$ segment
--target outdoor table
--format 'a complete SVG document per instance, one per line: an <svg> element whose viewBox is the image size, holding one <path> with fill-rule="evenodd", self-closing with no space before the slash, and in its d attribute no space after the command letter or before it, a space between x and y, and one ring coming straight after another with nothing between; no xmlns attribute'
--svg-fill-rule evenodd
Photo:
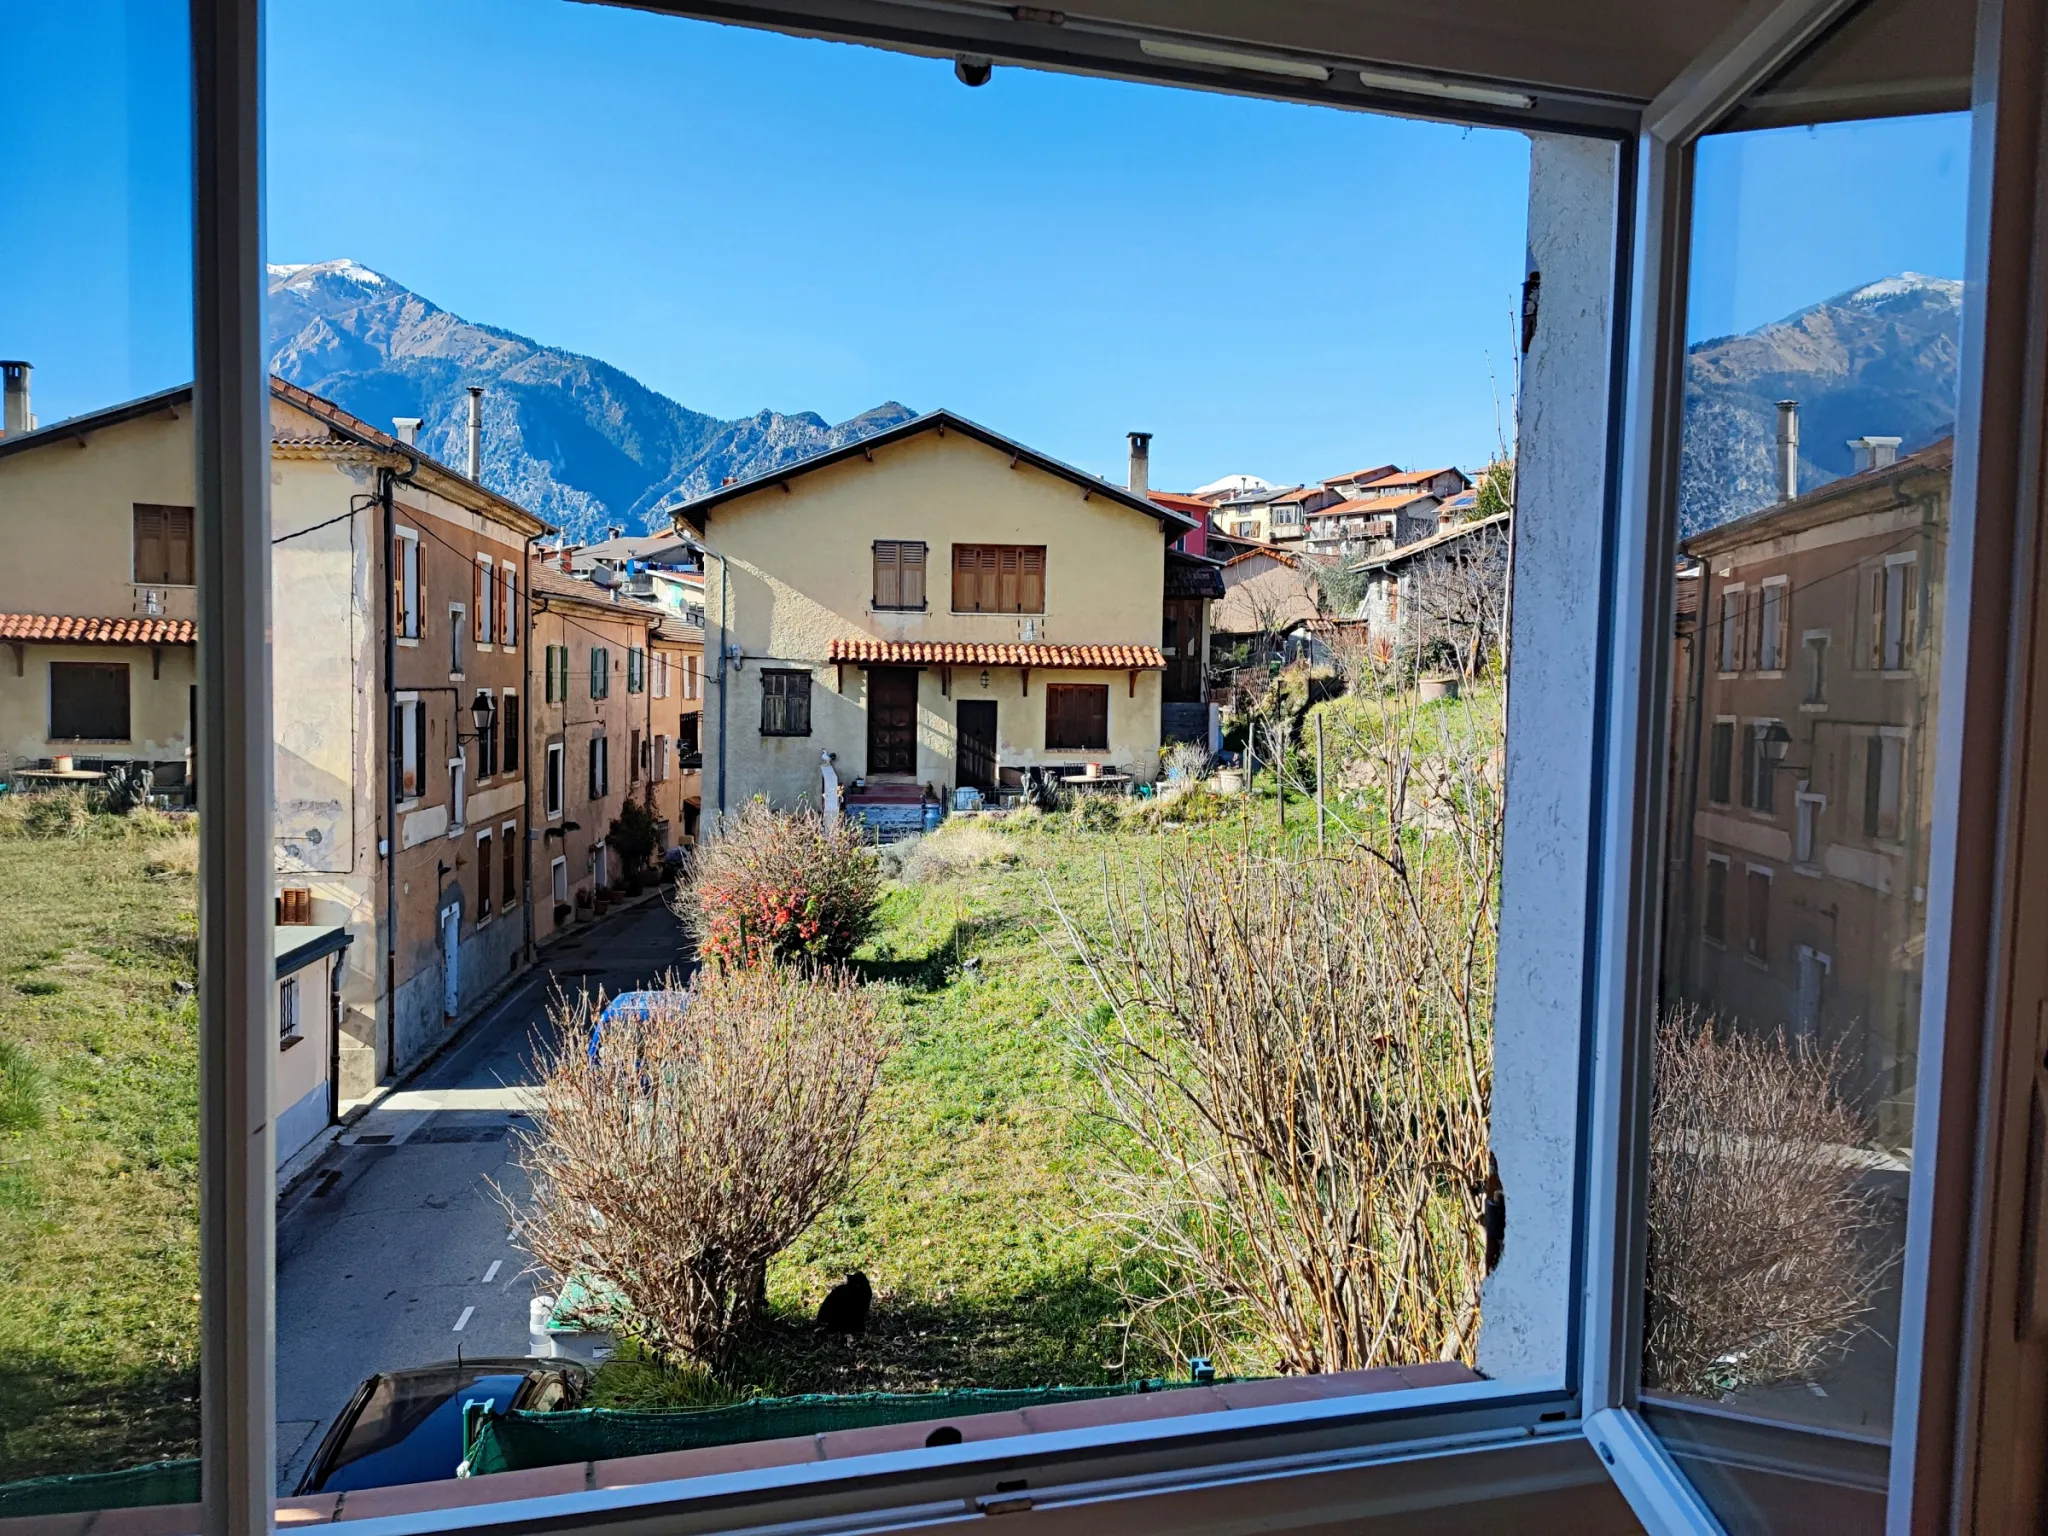
<svg viewBox="0 0 2048 1536"><path fill-rule="evenodd" d="M24 769L15 771L12 777L53 783L99 781L104 780L106 776L105 772L89 770Z"/></svg>
<svg viewBox="0 0 2048 1536"><path fill-rule="evenodd" d="M1120 789L1133 782L1133 776L1126 773L1106 771L1098 775L1078 774L1060 775L1060 782L1068 787L1081 788Z"/></svg>

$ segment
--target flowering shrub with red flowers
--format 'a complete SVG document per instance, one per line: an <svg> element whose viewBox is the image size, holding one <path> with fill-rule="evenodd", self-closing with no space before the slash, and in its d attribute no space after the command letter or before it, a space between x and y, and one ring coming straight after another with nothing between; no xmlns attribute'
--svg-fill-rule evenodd
<svg viewBox="0 0 2048 1536"><path fill-rule="evenodd" d="M805 810L780 812L755 799L702 840L691 863L689 880L677 888L676 908L696 941L700 959L726 967L750 967L767 961L841 965L875 929L881 879L878 862L855 828L845 823L828 828L816 813Z"/></svg>

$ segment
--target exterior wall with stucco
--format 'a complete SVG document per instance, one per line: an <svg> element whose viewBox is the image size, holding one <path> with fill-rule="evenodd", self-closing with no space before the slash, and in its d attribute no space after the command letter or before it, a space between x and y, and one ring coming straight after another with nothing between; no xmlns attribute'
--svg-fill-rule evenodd
<svg viewBox="0 0 2048 1536"><path fill-rule="evenodd" d="M582 591L568 596L545 584L537 586L530 641L535 675L531 728L534 820L542 835L534 847L534 932L542 943L592 916L598 887L611 884L617 872L607 849L601 851L607 868L599 869L600 846L628 796L639 794L629 759L633 730L650 730L650 692L628 692L627 653L647 645L648 626L662 616L648 610L607 603L599 590L577 582ZM544 800L548 748L558 743L563 749L562 803L558 814L549 814ZM568 648L567 698L547 698L545 659L549 646ZM589 777L589 742L601 735L608 741L609 776L606 794L591 796ZM592 698L592 647L608 650L608 690L602 698ZM561 889L555 889L555 861L564 863ZM558 919L557 897L571 910Z"/></svg>
<svg viewBox="0 0 2048 1536"><path fill-rule="evenodd" d="M867 773L866 677L860 666L829 663L829 644L836 638L1013 643L1159 645L1166 540L1159 520L958 432L927 431L800 475L716 507L709 514L705 652L713 672L705 720L706 814L735 807L757 793L784 805L819 797L821 753L834 752L840 777L848 782ZM943 792L955 779L953 702L964 697L997 699L1000 767L1102 760L1150 782L1158 773L1161 674L1033 670L1027 682L1016 668L990 668L989 691L982 692L979 667L933 668L919 675L916 779ZM1046 546L1045 613L1037 615L957 613L950 608L954 543ZM1100 683L1109 687L1109 746L1104 751L1046 751L1043 689L1050 683ZM922 540L928 545L927 604L923 612L876 611L873 604L873 541ZM812 673L812 729L808 738L761 735L761 668L802 668ZM738 646L738 658L719 660L725 645Z"/></svg>
<svg viewBox="0 0 2048 1536"><path fill-rule="evenodd" d="M63 754L84 758L176 763L186 759L192 687L196 677L194 646L45 645L31 642L18 645L0 644L0 754L0 778L4 778L16 759L41 760ZM130 729L128 737L117 742L50 738L50 663L125 664L129 669Z"/></svg>
<svg viewBox="0 0 2048 1536"><path fill-rule="evenodd" d="M195 502L191 413L188 403L175 403L142 418L45 440L43 444L0 456L0 536L6 540L7 560L0 563L0 612L142 617L145 589L162 593L163 618L195 619L195 588L134 583L134 506L139 503L192 506Z"/></svg>

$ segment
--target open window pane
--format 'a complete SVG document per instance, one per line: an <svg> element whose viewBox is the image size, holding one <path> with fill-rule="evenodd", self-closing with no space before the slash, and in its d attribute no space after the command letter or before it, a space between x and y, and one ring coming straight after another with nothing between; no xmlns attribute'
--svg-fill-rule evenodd
<svg viewBox="0 0 2048 1536"><path fill-rule="evenodd" d="M1646 1411L1711 1504L1741 1529L1803 1529L1818 1507L1861 1521L1882 1505L1917 1078L1929 861L1939 628L1947 590L1969 120L1943 114L1713 134L1697 147L1672 690L1672 775L1651 1146L1643 1369ZM1780 1472L1811 1478L1822 1504L1797 1504Z"/></svg>

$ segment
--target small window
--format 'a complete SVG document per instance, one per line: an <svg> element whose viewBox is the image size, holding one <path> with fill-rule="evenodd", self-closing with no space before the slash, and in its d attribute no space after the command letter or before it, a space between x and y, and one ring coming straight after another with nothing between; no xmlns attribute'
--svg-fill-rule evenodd
<svg viewBox="0 0 2048 1536"><path fill-rule="evenodd" d="M1743 804L1749 809L1765 814L1774 814L1776 765L1766 751L1766 742L1771 729L1776 722L1765 720L1752 721L1746 728L1743 768Z"/></svg>
<svg viewBox="0 0 2048 1536"><path fill-rule="evenodd" d="M646 684L646 650L638 647L628 647L626 659L626 689L628 694L637 694L644 691Z"/></svg>
<svg viewBox="0 0 2048 1536"><path fill-rule="evenodd" d="M1889 558L1882 568L1872 570L1869 606L1871 665L1883 671L1899 671L1911 667L1917 644L1919 593L1917 557L1911 554Z"/></svg>
<svg viewBox="0 0 2048 1536"><path fill-rule="evenodd" d="M544 813L550 819L559 819L563 813L565 752L564 743L554 742L546 746L544 782Z"/></svg>
<svg viewBox="0 0 2048 1536"><path fill-rule="evenodd" d="M1896 842L1900 833L1900 799L1904 742L1896 736L1874 735L1867 738L1864 781L1864 831L1867 838Z"/></svg>
<svg viewBox="0 0 2048 1536"><path fill-rule="evenodd" d="M509 911L519 903L518 862L514 855L519 842L517 822L505 822L500 829L500 857L501 877L500 888L502 908Z"/></svg>
<svg viewBox="0 0 2048 1536"><path fill-rule="evenodd" d="M637 786L642 778L643 744L642 733L636 728L629 732L629 785Z"/></svg>
<svg viewBox="0 0 2048 1536"><path fill-rule="evenodd" d="M135 584L149 586L194 585L194 509L185 505L133 504L133 567Z"/></svg>
<svg viewBox="0 0 2048 1536"><path fill-rule="evenodd" d="M1814 865L1818 841L1819 821L1825 802L1822 796L1801 791L1795 798L1796 821L1794 844L1795 862L1802 866Z"/></svg>
<svg viewBox="0 0 2048 1536"><path fill-rule="evenodd" d="M1745 953L1748 958L1760 964L1769 964L1770 908L1772 878L1769 871L1751 865L1746 874Z"/></svg>
<svg viewBox="0 0 2048 1536"><path fill-rule="evenodd" d="M1764 582L1760 590L1760 604L1758 650L1758 666L1761 671L1772 672L1783 670L1788 645L1789 615L1788 585L1785 578L1773 578Z"/></svg>
<svg viewBox="0 0 2048 1536"><path fill-rule="evenodd" d="M666 699L669 694L669 656L667 652L655 651L649 654L649 694L656 699Z"/></svg>
<svg viewBox="0 0 2048 1536"><path fill-rule="evenodd" d="M600 734L591 738L588 747L588 798L593 801L600 800L608 794L608 736Z"/></svg>
<svg viewBox="0 0 2048 1536"><path fill-rule="evenodd" d="M1715 945L1726 944L1726 913L1729 864L1725 858L1710 856L1706 866L1706 887L1703 935Z"/></svg>
<svg viewBox="0 0 2048 1536"><path fill-rule="evenodd" d="M392 563L394 610L398 638L415 639L420 637L423 608L420 580L420 549L418 533L400 528L394 532Z"/></svg>
<svg viewBox="0 0 2048 1536"><path fill-rule="evenodd" d="M651 763L650 778L652 782L666 782L670 776L670 738L665 735L657 733L651 738Z"/></svg>
<svg viewBox="0 0 2048 1536"><path fill-rule="evenodd" d="M1732 673L1741 670L1743 643L1743 592L1739 586L1724 590L1722 595L1719 634L1719 670L1723 673Z"/></svg>
<svg viewBox="0 0 2048 1536"><path fill-rule="evenodd" d="M449 648L449 673L451 678L460 678L465 672L465 657L466 611L463 605L450 605Z"/></svg>
<svg viewBox="0 0 2048 1536"><path fill-rule="evenodd" d="M1724 719L1715 721L1711 729L1708 794L1711 802L1724 805L1730 802L1731 796L1735 721Z"/></svg>
<svg viewBox="0 0 2048 1536"><path fill-rule="evenodd" d="M520 701L517 694L507 690L500 698L498 710L498 725L500 741L500 766L507 774L519 771L521 764L521 720Z"/></svg>
<svg viewBox="0 0 2048 1536"><path fill-rule="evenodd" d="M300 986L298 977L294 976L284 979L279 985L279 1014L281 1046L298 1042L301 1038Z"/></svg>
<svg viewBox="0 0 2048 1536"><path fill-rule="evenodd" d="M569 889L566 856L558 856L551 862L551 889L553 901L559 905L566 905L569 900Z"/></svg>
<svg viewBox="0 0 2048 1536"><path fill-rule="evenodd" d="M919 611L926 609L926 572L928 545L921 541L876 540L873 545L873 605L876 610Z"/></svg>
<svg viewBox="0 0 2048 1536"><path fill-rule="evenodd" d="M1805 662L1805 688L1803 703L1813 706L1823 705L1826 701L1826 681L1828 636L1824 634L1810 634L1804 640Z"/></svg>
<svg viewBox="0 0 2048 1536"><path fill-rule="evenodd" d="M546 647L545 671L546 703L565 703L568 697L569 649L566 645L553 645Z"/></svg>
<svg viewBox="0 0 2048 1536"><path fill-rule="evenodd" d="M593 646L590 650L590 698L597 699L607 697L609 692L609 653L607 647Z"/></svg>
<svg viewBox="0 0 2048 1536"><path fill-rule="evenodd" d="M1103 750L1108 748L1108 685L1049 685L1046 689L1046 746L1048 750Z"/></svg>
<svg viewBox="0 0 2048 1536"><path fill-rule="evenodd" d="M416 800L427 793L426 753L427 749L427 726L426 705L414 696L401 695L394 708L392 750L396 758L401 800Z"/></svg>
<svg viewBox="0 0 2048 1536"><path fill-rule="evenodd" d="M769 669L762 672L762 701L761 734L772 736L808 736L811 732L811 674L806 671Z"/></svg>
<svg viewBox="0 0 2048 1536"><path fill-rule="evenodd" d="M478 734L477 743L478 762L477 775L480 780L494 776L498 767L498 736L496 730L486 730ZM476 702L480 704L493 699L490 690L483 689L476 692ZM493 702L491 706L495 712L496 706Z"/></svg>
<svg viewBox="0 0 2048 1536"><path fill-rule="evenodd" d="M49 667L49 740L127 741L130 736L130 693L129 666L124 663L50 662Z"/></svg>
<svg viewBox="0 0 2048 1536"><path fill-rule="evenodd" d="M676 747L679 761L687 767L689 759L699 757L701 753L700 735L701 715L695 712L679 715Z"/></svg>
<svg viewBox="0 0 2048 1536"><path fill-rule="evenodd" d="M477 875L477 899L476 912L479 920L489 916L493 910L494 881L493 856L493 838L489 830L478 834L476 845Z"/></svg>
<svg viewBox="0 0 2048 1536"><path fill-rule="evenodd" d="M1045 546L981 545L955 545L953 555L953 609L958 612L1043 613L1045 609Z"/></svg>
<svg viewBox="0 0 2048 1536"><path fill-rule="evenodd" d="M451 832L462 827L466 821L468 777L468 763L466 754L449 760L451 812L452 823Z"/></svg>
<svg viewBox="0 0 2048 1536"><path fill-rule="evenodd" d="M517 637L520 626L517 605L516 568L508 562L500 565L498 633L500 644L508 651L517 650Z"/></svg>
<svg viewBox="0 0 2048 1536"><path fill-rule="evenodd" d="M492 644L494 631L493 618L498 601L493 560L487 556L478 556L473 565L473 609L475 617L475 639L480 646Z"/></svg>

